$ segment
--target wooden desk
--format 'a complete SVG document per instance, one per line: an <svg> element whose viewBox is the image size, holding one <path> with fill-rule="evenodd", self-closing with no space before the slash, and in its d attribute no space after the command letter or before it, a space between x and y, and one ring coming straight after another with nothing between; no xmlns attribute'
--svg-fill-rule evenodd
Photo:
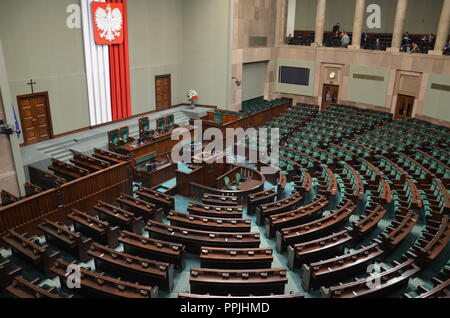
<svg viewBox="0 0 450 318"><path fill-rule="evenodd" d="M119 147L119 152L127 156L131 159L135 159L139 157L143 156L152 152L156 152L160 154L165 153L171 153L172 149L180 140L172 140L172 131L169 132L161 135L156 136L155 141L145 141L143 144L139 145L134 142ZM195 137L195 132L193 126L185 126L181 127L189 129L191 135L191 139ZM176 137L180 137L183 135L177 134Z"/></svg>

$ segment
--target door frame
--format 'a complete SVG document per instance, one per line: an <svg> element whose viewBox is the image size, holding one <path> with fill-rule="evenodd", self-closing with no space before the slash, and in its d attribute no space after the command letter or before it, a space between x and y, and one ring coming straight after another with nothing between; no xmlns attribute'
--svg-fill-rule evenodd
<svg viewBox="0 0 450 318"><path fill-rule="evenodd" d="M414 110L414 109L416 105L417 98L414 96L403 94L398 93L396 97L396 103L394 115L394 120L397 120L397 117L399 109L399 96L403 96L408 97L414 99L414 101L412 105L411 115L410 117L406 116L401 117L404 118L413 118ZM406 114L407 113L407 109L405 109Z"/></svg>
<svg viewBox="0 0 450 318"><path fill-rule="evenodd" d="M323 97L324 97L325 92L325 88L328 87L336 87L337 89L337 93L338 95L336 101L337 104L339 99L340 85L336 84L331 84L323 83L322 88L322 94L321 92L322 101L320 107L321 110L323 110L323 106L325 101Z"/></svg>
<svg viewBox="0 0 450 318"><path fill-rule="evenodd" d="M171 78L171 74L165 74L163 75L156 75L155 78L155 108L158 112L157 103L157 80L163 78L169 78L169 92L170 90L169 99L169 105L167 109L170 109L172 106L172 101Z"/></svg>
<svg viewBox="0 0 450 318"><path fill-rule="evenodd" d="M53 127L52 122L50 106L48 91L36 93L31 94L19 95L15 98L17 98L17 106L19 111L21 130L23 126L23 119L22 110L20 106L20 101L24 99L42 96L45 98L47 107L46 106L46 111L48 120L49 132L49 139L53 139L54 137ZM29 145L37 143L41 142L40 141L29 143L26 142L24 137L23 141L23 145Z"/></svg>

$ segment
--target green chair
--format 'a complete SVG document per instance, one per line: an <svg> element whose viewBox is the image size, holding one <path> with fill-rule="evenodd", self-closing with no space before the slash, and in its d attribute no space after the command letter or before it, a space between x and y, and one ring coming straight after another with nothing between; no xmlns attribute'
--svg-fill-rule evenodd
<svg viewBox="0 0 450 318"><path fill-rule="evenodd" d="M221 112L215 112L214 115L214 122L221 123L223 120L223 113Z"/></svg>
<svg viewBox="0 0 450 318"><path fill-rule="evenodd" d="M163 117L156 119L156 129L159 130L165 130L166 126L165 128L165 122L166 122L164 117Z"/></svg>
<svg viewBox="0 0 450 318"><path fill-rule="evenodd" d="M237 186L236 185L232 185L229 177L227 176L225 176L224 179L224 183L228 190L236 191L237 190Z"/></svg>
<svg viewBox="0 0 450 318"><path fill-rule="evenodd" d="M168 129L172 129L174 127L175 123L174 119L174 115L173 114L166 117L166 128Z"/></svg>
<svg viewBox="0 0 450 318"><path fill-rule="evenodd" d="M235 174L235 181L238 185L239 184L244 181L245 181L245 179L239 172Z"/></svg>
<svg viewBox="0 0 450 318"><path fill-rule="evenodd" d="M150 130L150 122L148 117L144 117L139 119L139 135L141 139L146 137L146 132Z"/></svg>
<svg viewBox="0 0 450 318"><path fill-rule="evenodd" d="M135 139L129 135L129 128L130 127L126 126L119 129L120 135L119 141L121 144L125 144L130 143L135 141Z"/></svg>
<svg viewBox="0 0 450 318"><path fill-rule="evenodd" d="M118 146L120 146L120 137L119 129L115 129L108 132L108 142L109 150L114 151L115 151Z"/></svg>

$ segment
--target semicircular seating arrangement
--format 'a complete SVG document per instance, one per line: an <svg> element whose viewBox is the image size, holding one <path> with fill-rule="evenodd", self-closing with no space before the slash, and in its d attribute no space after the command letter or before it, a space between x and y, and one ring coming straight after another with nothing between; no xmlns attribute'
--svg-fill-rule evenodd
<svg viewBox="0 0 450 318"><path fill-rule="evenodd" d="M8 297L119 297L152 298L160 297L205 298L265 297L282 298L322 297L326 298L385 297L425 298L450 296L450 247L448 243L450 234L450 129L415 119L393 120L389 113L336 104L323 110L313 105L297 103L256 128L280 129L279 161L272 153L269 164L275 173L264 175L264 184L243 196L241 186L252 181L251 175L241 173L236 165L223 176L217 191L201 191L192 197L179 195L175 186L165 188L161 185L147 187L135 181L134 191L114 193L113 197L87 201L67 211L62 218L39 216L20 230L8 229L1 238L4 248L0 250L0 290ZM54 177L34 168L29 171L38 184L29 183L30 197L41 192L124 164L125 178L129 177L126 157L96 148L92 157L74 153L73 165L53 161ZM245 104L243 112L249 115L277 107L287 99L268 101L256 99ZM81 267L81 288L67 289L69 269ZM249 149L258 147L260 141L247 138L236 143ZM3 192L1 201L20 206L20 201ZM257 173L263 164L259 161L246 165ZM48 278L58 277L59 284L52 286ZM53 206L48 202L49 213Z"/></svg>

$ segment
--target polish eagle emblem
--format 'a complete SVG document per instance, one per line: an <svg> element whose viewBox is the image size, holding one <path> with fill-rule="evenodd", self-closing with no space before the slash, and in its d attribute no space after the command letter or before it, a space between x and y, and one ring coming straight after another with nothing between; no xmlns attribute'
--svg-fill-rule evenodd
<svg viewBox="0 0 450 318"><path fill-rule="evenodd" d="M99 34L100 38L104 39L111 42L120 37L122 30L123 23L123 19L122 12L117 8L112 9L110 5L106 5L106 11L103 7L98 7L95 12L95 21Z"/></svg>

